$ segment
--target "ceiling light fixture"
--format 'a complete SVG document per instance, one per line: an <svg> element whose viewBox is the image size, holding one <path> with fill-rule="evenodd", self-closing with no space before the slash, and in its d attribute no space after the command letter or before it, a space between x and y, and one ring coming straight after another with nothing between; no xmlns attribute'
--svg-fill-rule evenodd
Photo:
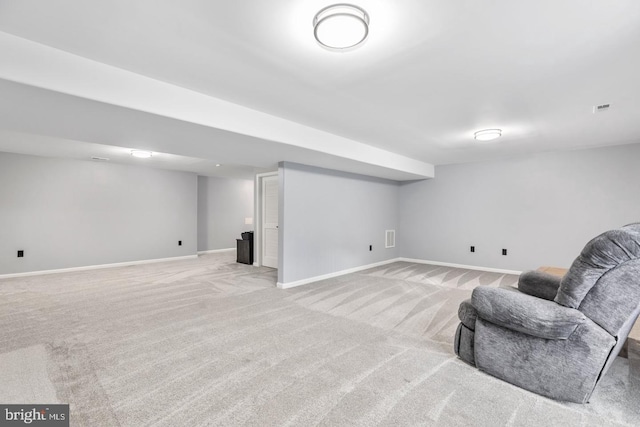
<svg viewBox="0 0 640 427"><path fill-rule="evenodd" d="M132 150L131 153L132 156L138 158L151 158L153 154L152 152L148 151L136 150Z"/></svg>
<svg viewBox="0 0 640 427"><path fill-rule="evenodd" d="M219 167L221 166L221 164L217 164L214 166Z"/></svg>
<svg viewBox="0 0 640 427"><path fill-rule="evenodd" d="M313 20L314 31L314 35L317 41L323 46L332 50L345 50L356 46L360 44L367 38L369 27L369 17L366 11L359 7L354 5L341 3L329 6L322 9L316 14Z"/></svg>
<svg viewBox="0 0 640 427"><path fill-rule="evenodd" d="M481 141L488 141L493 140L499 138L502 134L502 130L500 129L488 129L484 130L478 131L474 133L474 139Z"/></svg>

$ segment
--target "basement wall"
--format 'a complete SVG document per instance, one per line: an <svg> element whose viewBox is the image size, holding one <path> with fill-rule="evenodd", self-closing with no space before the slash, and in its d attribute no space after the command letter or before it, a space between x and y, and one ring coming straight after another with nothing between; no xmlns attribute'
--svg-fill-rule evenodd
<svg viewBox="0 0 640 427"><path fill-rule="evenodd" d="M282 162L279 169L280 200L279 221L279 260L278 283L285 286L299 281L392 259L398 256L397 248L385 249L385 230L398 228L398 186L396 182L292 163Z"/></svg>
<svg viewBox="0 0 640 427"><path fill-rule="evenodd" d="M623 146L539 154L497 161L441 166L436 167L435 179L406 183L400 185L398 242L402 257L467 265L523 271L544 265L568 267L590 239L607 230L640 221L640 143ZM470 245L475 245L476 253L470 253ZM503 248L507 249L507 257L501 254Z"/></svg>
<svg viewBox="0 0 640 427"><path fill-rule="evenodd" d="M236 239L241 239L241 232L254 230L254 224L245 224L245 219L250 217L253 221L254 211L254 180L230 179L198 176L198 251L203 251L236 248Z"/></svg>
<svg viewBox="0 0 640 427"><path fill-rule="evenodd" d="M196 255L197 243L197 174L109 163L48 158L4 153L0 153L0 274L7 274ZM17 258L17 250L24 250L24 258Z"/></svg>

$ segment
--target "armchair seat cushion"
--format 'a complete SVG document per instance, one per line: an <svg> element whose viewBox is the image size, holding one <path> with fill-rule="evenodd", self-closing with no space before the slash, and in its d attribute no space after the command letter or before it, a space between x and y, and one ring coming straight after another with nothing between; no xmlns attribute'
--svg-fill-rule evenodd
<svg viewBox="0 0 640 427"><path fill-rule="evenodd" d="M541 299L526 294L505 289L485 287L480 286L473 291L471 302L479 317L494 324L529 335L541 338L559 340L568 339L578 326L584 322L586 318L584 314L577 310L562 306L554 302Z"/></svg>
<svg viewBox="0 0 640 427"><path fill-rule="evenodd" d="M539 271L529 271L522 274L519 279L518 286L518 290L524 293L551 301L556 297L562 279L563 278Z"/></svg>

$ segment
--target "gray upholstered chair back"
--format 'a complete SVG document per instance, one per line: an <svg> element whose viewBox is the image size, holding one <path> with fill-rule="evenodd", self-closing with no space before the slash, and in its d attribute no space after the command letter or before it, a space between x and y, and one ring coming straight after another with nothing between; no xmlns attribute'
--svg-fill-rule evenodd
<svg viewBox="0 0 640 427"><path fill-rule="evenodd" d="M572 265L567 274L562 280L555 301L559 304L579 310L612 335L619 338L626 338L640 311L640 222L601 234L589 242Z"/></svg>
<svg viewBox="0 0 640 427"><path fill-rule="evenodd" d="M506 289L480 286L474 289L471 299L462 302L459 311L460 320L453 349L463 360L494 376L531 391L555 399L581 403L587 403L596 386L624 347L628 335L640 313L640 222L604 233L589 242L562 279L537 271L521 274L516 292Z"/></svg>

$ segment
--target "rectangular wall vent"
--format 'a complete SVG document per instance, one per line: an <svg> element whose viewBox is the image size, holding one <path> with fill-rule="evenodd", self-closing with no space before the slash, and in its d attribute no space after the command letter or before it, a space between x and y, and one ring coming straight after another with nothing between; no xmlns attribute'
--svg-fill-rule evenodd
<svg viewBox="0 0 640 427"><path fill-rule="evenodd" d="M601 104L603 105L598 105L593 107L593 113L597 113L607 111L609 108L610 110L610 104Z"/></svg>
<svg viewBox="0 0 640 427"><path fill-rule="evenodd" d="M385 233L385 248L394 248L395 246L395 230L386 230Z"/></svg>

